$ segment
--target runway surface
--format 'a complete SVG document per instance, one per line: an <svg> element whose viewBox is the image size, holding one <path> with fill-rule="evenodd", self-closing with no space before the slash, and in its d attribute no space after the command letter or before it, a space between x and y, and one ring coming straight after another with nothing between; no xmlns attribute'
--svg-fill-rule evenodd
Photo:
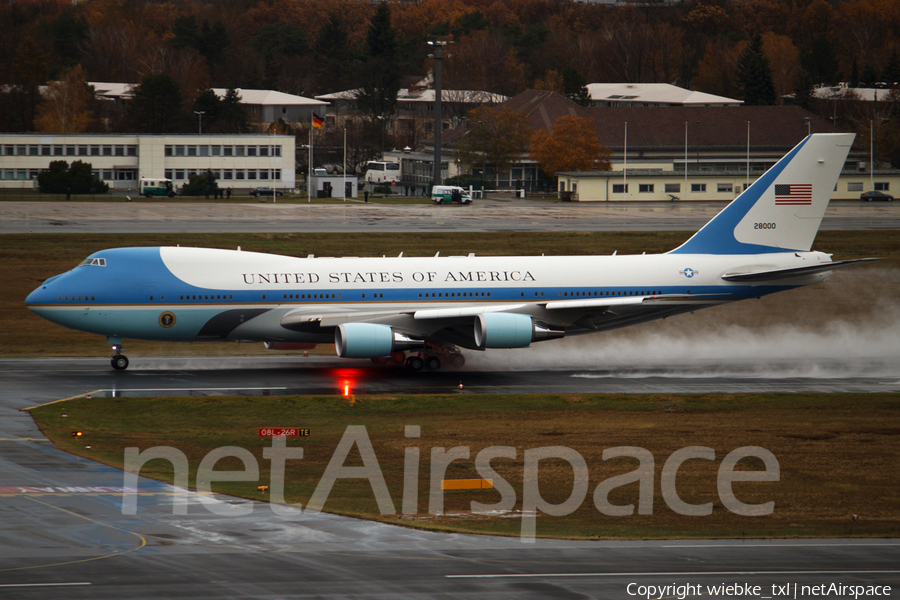
<svg viewBox="0 0 900 600"><path fill-rule="evenodd" d="M340 394L347 388L352 394L445 393L487 394L512 393L662 393L885 392L900 391L900 357L889 357L879 360L805 361L707 361L651 363L630 367L588 367L547 369L527 368L499 369L490 364L466 366L462 369L412 373L400 368L378 367L366 360L350 360L320 356L297 356L257 357L131 357L131 367L123 372L112 370L106 358L12 359L0 360L0 373L5 393L37 403L91 392L95 395L120 396Z"/></svg>
<svg viewBox="0 0 900 600"><path fill-rule="evenodd" d="M597 540L576 542L439 534L297 510L276 516L267 504L188 494L188 514L175 514L172 497L186 492L158 482L140 479L136 515L124 514L122 490L126 483L120 471L54 450L21 407L87 392L116 395L338 393L349 380L355 393L579 391L717 389L731 385L752 389L898 389L898 377L889 383L884 375L897 365L881 364L872 375L827 382L776 376L768 380L736 374L733 367L707 365L711 379L692 383L667 365L617 374L604 370L516 371L469 370L414 374L327 357L171 358L135 357L128 372L113 372L105 359L16 359L0 361L0 378L4 383L0 414L0 590L3 598L296 598L319 597L412 598L637 598L638 585L701 585L688 596L776 598L772 585L867 584L900 585L900 540L800 540L650 541L618 542L603 539L603 521L598 519ZM710 593L705 586L726 583L762 586L754 593ZM250 514L222 517L222 507L241 508Z"/></svg>
<svg viewBox="0 0 900 600"><path fill-rule="evenodd" d="M219 204L164 202L0 202L0 233L178 233L188 229L195 233L220 232L358 232L501 231L696 231L726 206L721 202L563 204L536 200L519 199L510 201L483 200L471 206L365 204L358 202L321 205L291 204ZM873 229L900 229L900 203L866 203L848 202L831 203L821 225L822 230Z"/></svg>

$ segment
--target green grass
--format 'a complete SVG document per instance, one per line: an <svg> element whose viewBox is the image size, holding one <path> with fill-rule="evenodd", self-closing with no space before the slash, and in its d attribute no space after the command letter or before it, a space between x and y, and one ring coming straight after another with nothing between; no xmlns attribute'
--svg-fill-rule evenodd
<svg viewBox="0 0 900 600"><path fill-rule="evenodd" d="M307 504L348 425L364 425L397 512L402 504L405 447L421 449L417 516L380 515L368 480L339 479L324 506L325 511L436 530L518 536L521 520L473 515L470 502L497 503L501 495L496 490L444 492L444 516L428 515L431 448L469 447L469 458L450 463L445 479L479 478L473 463L478 452L491 445L517 448L516 460L494 459L491 466L515 489L518 511L523 497L523 459L525 450L550 446L570 447L584 457L589 469L588 495L572 515L537 518L538 536L570 538L825 537L864 536L894 537L900 534L900 500L895 492L900 479L896 467L900 454L900 395L896 394L512 395L446 395L356 396L352 405L347 398L328 396L82 399L40 407L30 411L44 433L61 449L121 468L126 447L172 446L189 458L192 487L201 458L216 447L237 446L251 452L260 466L260 481L217 483L214 492L265 500L256 486L269 484L269 463L261 453L272 441L257 436L258 427L310 427L310 438L289 438L288 446L304 448L304 459L288 461L286 500ZM653 515L603 516L592 504L593 491L602 480L634 470L634 459L602 460L603 448L635 446L649 450L655 461ZM720 461L728 452L743 446L759 446L772 452L780 463L780 482L734 483L736 497L747 504L775 501L775 512L765 517L741 517L723 508L715 482ZM678 492L684 501L695 504L713 502L713 514L703 518L682 516L669 509L659 490L662 465L673 452L688 445L714 448L717 461L689 460L678 471ZM565 502L572 488L572 470L565 461L541 460L539 490L546 502ZM609 502L625 505L638 502L636 483L613 489ZM171 482L172 468L163 461L150 461L141 474ZM243 470L240 461L229 457L217 463L217 470ZM404 425L420 425L421 439L404 438ZM346 466L362 465L356 448L347 457ZM759 471L763 464L754 458L740 467ZM73 429L85 432L81 439L70 436Z"/></svg>

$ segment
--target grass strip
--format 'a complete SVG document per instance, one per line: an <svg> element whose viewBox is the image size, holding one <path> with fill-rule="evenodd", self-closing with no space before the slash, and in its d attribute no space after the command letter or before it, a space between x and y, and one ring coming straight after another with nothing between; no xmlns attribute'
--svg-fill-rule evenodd
<svg viewBox="0 0 900 600"><path fill-rule="evenodd" d="M171 446L186 454L190 464L190 485L196 485L196 470L202 458L217 447L236 446L250 451L260 467L260 481L215 483L212 490L235 496L265 500L257 485L269 485L270 461L262 457L271 440L257 436L260 427L309 427L310 437L288 438L288 447L302 446L304 459L286 461L286 501L307 504L348 426L364 426L397 512L402 507L405 448L420 448L417 515L380 515L368 480L339 479L324 506L325 511L433 530L518 536L522 522L515 511L522 510L525 450L554 446L569 447L585 459L590 476L586 495L571 515L537 517L537 536L560 538L699 538L894 537L900 534L900 497L895 493L900 479L896 467L900 454L900 394L627 394L475 395L462 393L449 395L356 396L352 405L346 397L324 396L165 398L85 398L39 407L31 411L40 428L59 448L121 469L125 447ZM450 462L444 479L480 478L474 466L476 454L489 446L515 447L516 457L492 460L492 468L515 489L516 503L511 514L473 515L471 503L494 504L502 500L499 490L450 490L443 494L443 515L428 514L432 449L469 448L468 458ZM592 495L600 482L635 470L635 458L602 459L603 449L630 445L649 450L654 460L652 514L607 517L595 508ZM717 473L724 455L743 446L759 446L773 453L779 462L780 481L734 483L734 494L747 504L776 503L769 516L743 517L724 509L717 487ZM692 459L683 463L677 472L676 489L682 500L691 504L713 503L711 516L687 517L672 510L661 493L660 475L666 460L677 450L690 446L710 447L715 451L715 460ZM539 462L539 492L546 503L563 504L573 489L573 470L565 460L550 459ZM608 501L617 506L639 505L638 483L613 488ZM140 474L171 482L172 466L156 459L146 464ZM216 470L244 470L239 459L225 457L216 464ZM752 457L739 463L738 469L763 470L763 462ZM354 446L343 465L363 466L359 451ZM405 438L406 425L420 425L420 438ZM85 433L80 439L70 436L77 429Z"/></svg>

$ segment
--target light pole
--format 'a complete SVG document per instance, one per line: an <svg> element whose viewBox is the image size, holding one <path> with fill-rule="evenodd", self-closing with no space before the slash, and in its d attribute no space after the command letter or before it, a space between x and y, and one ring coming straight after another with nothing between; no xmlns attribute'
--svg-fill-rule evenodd
<svg viewBox="0 0 900 600"><path fill-rule="evenodd" d="M482 160L482 170L481 177L482 181L486 181L486 159L487 121L482 120L478 122L480 123L482 128L483 137ZM484 187L482 184L482 192L484 191Z"/></svg>
<svg viewBox="0 0 900 600"><path fill-rule="evenodd" d="M441 185L442 181L441 168L441 144L442 122L442 87L441 83L442 57L442 47L453 42L450 40L429 40L427 43L435 48L433 55L429 55L435 59L434 81L435 89L434 118L434 154L433 185Z"/></svg>
<svg viewBox="0 0 900 600"><path fill-rule="evenodd" d="M205 111L192 111L195 112L193 113L198 115L198 135L202 135L202 117L205 113Z"/></svg>

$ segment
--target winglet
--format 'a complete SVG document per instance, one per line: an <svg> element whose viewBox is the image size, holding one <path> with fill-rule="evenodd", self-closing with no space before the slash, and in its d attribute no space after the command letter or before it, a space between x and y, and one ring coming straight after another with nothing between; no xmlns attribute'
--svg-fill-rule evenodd
<svg viewBox="0 0 900 600"><path fill-rule="evenodd" d="M670 253L679 254L752 254L810 250L840 173L853 142L855 134L813 134L802 141L685 243Z"/></svg>

